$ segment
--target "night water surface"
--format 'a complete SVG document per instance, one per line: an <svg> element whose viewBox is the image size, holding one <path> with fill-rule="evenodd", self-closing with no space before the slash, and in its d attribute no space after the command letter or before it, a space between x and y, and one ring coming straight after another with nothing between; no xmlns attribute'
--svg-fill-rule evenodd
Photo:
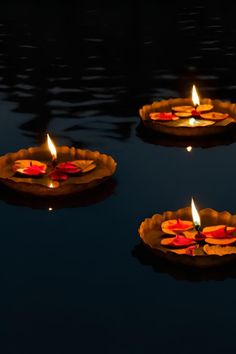
<svg viewBox="0 0 236 354"><path fill-rule="evenodd" d="M235 344L235 330L236 264L227 269L200 273L171 267L156 260L140 244L138 229L143 219L157 213L189 206L192 195L199 209L208 207L236 214L236 137L231 135L219 141L208 140L188 153L184 142L149 138L140 126L139 109L142 105L171 97L190 97L192 84L196 84L202 97L209 97L236 102L236 24L233 12L225 5L194 4L186 1L175 5L153 3L148 6L128 3L100 3L72 1L47 2L5 1L0 6L0 155L43 143L48 131L57 144L99 151L111 155L118 163L117 172L110 182L87 196L67 199L64 205L50 205L18 196L0 189L1 240L0 245L0 270L1 274L0 311L1 354L71 353L89 354L200 353L234 352Z"/></svg>

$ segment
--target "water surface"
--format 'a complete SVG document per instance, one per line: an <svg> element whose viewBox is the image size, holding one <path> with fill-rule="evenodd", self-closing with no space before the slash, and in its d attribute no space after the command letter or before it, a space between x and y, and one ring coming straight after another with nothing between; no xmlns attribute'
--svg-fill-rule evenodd
<svg viewBox="0 0 236 354"><path fill-rule="evenodd" d="M36 146L44 142L46 132L50 133L58 145L66 145L100 151L112 155L118 163L116 175L108 186L82 200L73 200L61 206L15 198L1 190L0 198L1 228L1 339L5 353L84 353L141 354L153 351L164 354L176 352L197 353L203 349L210 354L234 350L235 310L234 302L236 289L234 266L226 272L219 271L200 275L158 263L141 248L137 230L143 219L156 213L188 206L192 195L200 208L209 207L236 213L235 170L236 147L234 137L203 147L194 147L191 153L187 152L184 145L176 146L170 141L162 140L154 141L141 134L138 110L143 104L172 97L188 97L194 82L203 96L236 102L235 38L236 25L231 11L223 4L212 6L203 3L180 2L171 9L167 3L144 6L125 4L66 1L36 4L10 1L0 5L0 128L1 132L0 153L15 151L23 147Z"/></svg>

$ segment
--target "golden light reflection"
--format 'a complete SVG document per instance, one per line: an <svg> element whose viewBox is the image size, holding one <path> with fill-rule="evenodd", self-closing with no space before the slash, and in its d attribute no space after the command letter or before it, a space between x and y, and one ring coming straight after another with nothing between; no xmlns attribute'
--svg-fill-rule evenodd
<svg viewBox="0 0 236 354"><path fill-rule="evenodd" d="M48 210L51 211L54 209L51 207L49 207Z"/></svg>
<svg viewBox="0 0 236 354"><path fill-rule="evenodd" d="M188 146L187 148L186 146L186 150L189 152L193 151L192 150L192 146Z"/></svg>
<svg viewBox="0 0 236 354"><path fill-rule="evenodd" d="M193 198L192 197L191 203L192 219L195 226L196 227L200 227L201 225L200 215L199 214L196 208Z"/></svg>
<svg viewBox="0 0 236 354"><path fill-rule="evenodd" d="M192 90L192 100L194 107L196 107L200 105L200 101L195 85L193 85Z"/></svg>
<svg viewBox="0 0 236 354"><path fill-rule="evenodd" d="M189 123L191 126L195 126L196 122L196 119L192 117L192 118L189 119Z"/></svg>
<svg viewBox="0 0 236 354"><path fill-rule="evenodd" d="M49 135L48 133L47 135L47 139L48 147L52 156L52 159L53 161L57 159L57 155L56 148Z"/></svg>

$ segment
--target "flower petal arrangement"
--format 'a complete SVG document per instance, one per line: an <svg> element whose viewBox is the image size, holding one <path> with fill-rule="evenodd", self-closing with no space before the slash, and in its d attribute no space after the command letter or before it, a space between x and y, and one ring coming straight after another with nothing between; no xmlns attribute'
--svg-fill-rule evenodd
<svg viewBox="0 0 236 354"><path fill-rule="evenodd" d="M170 98L172 99L163 100L144 105L139 111L140 118L143 125L147 128L157 132L173 136L190 137L212 136L222 134L227 132L234 127L236 128L236 105L232 103L219 100L215 100L208 98L203 98L200 105L195 109L192 105L190 98ZM159 119L155 117L165 117L167 113L168 117L174 116L178 119Z"/></svg>
<svg viewBox="0 0 236 354"><path fill-rule="evenodd" d="M158 256L167 260L173 263L202 268L219 266L236 260L236 215L231 215L228 211L218 212L209 208L200 210L200 213L203 226L200 231L196 230L192 222L191 208L187 207L174 211L167 211L162 214L156 214L151 217L144 220L139 227L139 234L142 242ZM182 226L182 231L179 230L178 224Z"/></svg>
<svg viewBox="0 0 236 354"><path fill-rule="evenodd" d="M57 160L52 162L48 150L45 145L38 147L33 147L26 149L22 149L16 152L7 154L0 157L0 182L13 190L33 195L48 197L49 196L59 196L77 193L97 186L105 181L115 173L117 163L111 156L103 154L97 151L83 150L72 147L62 146L57 148Z"/></svg>

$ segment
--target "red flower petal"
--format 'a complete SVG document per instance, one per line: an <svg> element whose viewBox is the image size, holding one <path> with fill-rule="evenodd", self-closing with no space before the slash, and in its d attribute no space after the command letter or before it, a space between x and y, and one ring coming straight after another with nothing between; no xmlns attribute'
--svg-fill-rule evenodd
<svg viewBox="0 0 236 354"><path fill-rule="evenodd" d="M192 222L187 221L187 222L183 220L179 219L177 219L176 222L170 222L168 225L168 229L173 230L186 230L184 229L189 228L189 224Z"/></svg>
<svg viewBox="0 0 236 354"><path fill-rule="evenodd" d="M59 164L56 167L56 168L58 171L70 174L75 174L80 172L82 170L79 168L74 164L70 162L64 162Z"/></svg>
<svg viewBox="0 0 236 354"><path fill-rule="evenodd" d="M184 236L180 235L176 235L175 237L169 245L178 246L185 246L190 245L196 242L192 239L189 239Z"/></svg>
<svg viewBox="0 0 236 354"><path fill-rule="evenodd" d="M232 235L236 230L236 228L234 228L229 230L228 231L227 226L221 226L223 227L212 231L204 232L204 234L208 239L209 237L216 238L227 238L236 237Z"/></svg>
<svg viewBox="0 0 236 354"><path fill-rule="evenodd" d="M166 121L178 119L178 117L176 117L173 113L169 112L151 112L150 114L150 118L154 120L161 120Z"/></svg>
<svg viewBox="0 0 236 354"><path fill-rule="evenodd" d="M43 165L32 165L30 166L29 166L25 168L24 168L22 172L27 175L37 176L38 175L44 174L46 172L45 170L45 166Z"/></svg>
<svg viewBox="0 0 236 354"><path fill-rule="evenodd" d="M168 246L175 247L180 247L189 246L197 243L196 242L196 241L192 239L189 239L182 235L178 235L178 234L174 236L176 237L167 238L163 238L161 241L161 243L163 246L170 247Z"/></svg>

